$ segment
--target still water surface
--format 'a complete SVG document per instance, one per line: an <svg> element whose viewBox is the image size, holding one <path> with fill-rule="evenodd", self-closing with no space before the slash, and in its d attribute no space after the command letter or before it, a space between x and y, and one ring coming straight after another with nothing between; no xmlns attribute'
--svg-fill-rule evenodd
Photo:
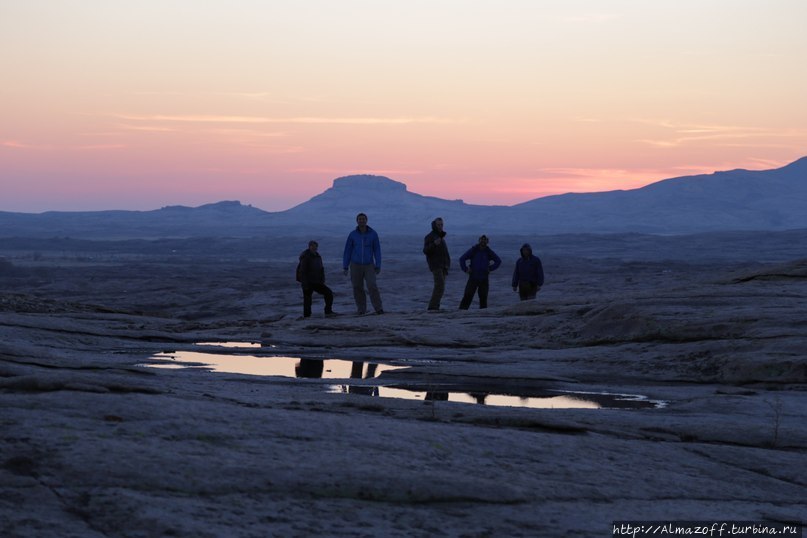
<svg viewBox="0 0 807 538"><path fill-rule="evenodd" d="M639 395L545 390L539 393L524 395L515 395L492 391L481 385L473 389L453 390L451 386L423 384L414 386L384 385L373 381L384 372L408 367L360 361L352 361L336 359L307 359L295 357L236 354L238 349L261 348L260 344L245 342L227 342L223 343L201 343L197 345L224 347L228 348L227 352L187 351L165 352L154 355L146 366L158 368L199 368L216 372L279 377L341 380L354 382L327 386L326 390L331 393L359 394L385 398L394 398L437 402L443 401L481 405L557 409L579 408L584 409L625 408L636 409L665 407L666 403Z"/></svg>

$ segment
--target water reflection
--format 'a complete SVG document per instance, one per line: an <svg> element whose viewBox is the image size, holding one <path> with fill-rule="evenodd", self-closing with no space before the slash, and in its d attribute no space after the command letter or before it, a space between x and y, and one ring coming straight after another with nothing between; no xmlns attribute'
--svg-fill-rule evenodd
<svg viewBox="0 0 807 538"><path fill-rule="evenodd" d="M275 356L242 355L232 351L225 353L188 351L158 353L150 358L151 362L143 366L158 368L198 368L216 372L296 378L344 380L344 384L326 386L329 392L356 394L387 398L397 398L433 402L454 402L480 405L556 409L598 409L613 408L640 409L666 407L666 402L648 399L640 395L563 391L534 391L527 394L508 394L489 391L484 386L468 385L461 387L446 384L379 386L375 380L385 371L407 368L406 366L394 366L372 362ZM235 348L259 347L261 345L245 342L197 344Z"/></svg>
<svg viewBox="0 0 807 538"><path fill-rule="evenodd" d="M262 347L262 343L250 342L199 342L195 345L202 346L210 346L230 348L258 348Z"/></svg>
<svg viewBox="0 0 807 538"><path fill-rule="evenodd" d="M304 359L300 359L295 367L295 371L296 377L303 378L322 378L324 367L324 361L320 360Z"/></svg>
<svg viewBox="0 0 807 538"><path fill-rule="evenodd" d="M333 359L306 359L295 357L241 355L188 351L177 351L156 354L149 359L155 362L144 365L157 368L201 368L215 372L298 378L335 379L370 379L375 378L385 371L398 369L406 367L359 361L352 361ZM357 387L358 391L364 393L364 387Z"/></svg>
<svg viewBox="0 0 807 538"><path fill-rule="evenodd" d="M551 409L611 409L615 408L628 409L664 408L665 402L648 399L639 395L551 391L541 394L527 396L475 391L466 392L438 390L422 390L389 386L379 386L374 395L384 398L394 398L435 402L443 401L494 406L519 407ZM354 393L350 385L331 385L327 391L334 393Z"/></svg>

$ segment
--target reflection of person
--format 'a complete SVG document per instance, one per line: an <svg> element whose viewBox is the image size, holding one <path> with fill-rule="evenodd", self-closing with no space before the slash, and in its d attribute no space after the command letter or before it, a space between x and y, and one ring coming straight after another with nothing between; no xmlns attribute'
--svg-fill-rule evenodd
<svg viewBox="0 0 807 538"><path fill-rule="evenodd" d="M376 396L378 395L378 386L349 385L348 393ZM354 361L352 364L350 379L362 379L363 369L364 363L359 361ZM364 379L370 379L375 377L378 365L375 363L370 363L368 366L367 373L364 377Z"/></svg>
<svg viewBox="0 0 807 538"><path fill-rule="evenodd" d="M367 310L366 295L364 288L365 281L375 313L384 314L380 293L376 283L376 276L381 270L381 256L380 241L377 232L367 225L367 214L359 213L356 218L357 226L349 235L346 242L343 258L343 269L346 276L350 270L350 276L357 310L359 314L365 314Z"/></svg>
<svg viewBox="0 0 807 538"><path fill-rule="evenodd" d="M512 282L513 291L518 291L521 300L534 299L544 282L544 274L541 260L537 256L533 255L531 246L526 242L520 249L521 257L517 260L513 275Z"/></svg>
<svg viewBox="0 0 807 538"><path fill-rule="evenodd" d="M324 361L312 359L300 359L300 360L295 367L295 375L299 378L321 378L323 373L324 365Z"/></svg>
<svg viewBox="0 0 807 538"><path fill-rule="evenodd" d="M443 229L444 224L442 218L437 217L431 224L432 230L424 239L424 245L423 252L426 256L429 269L433 273L434 285L433 290L428 307L429 311L439 311L441 299L444 293L446 277L448 273L450 265L450 257L445 239L446 232Z"/></svg>
<svg viewBox="0 0 807 538"><path fill-rule="evenodd" d="M466 311L472 302L474 293L478 293L480 310L486 308L489 288L489 273L497 269L501 265L501 260L492 249L488 248L488 239L486 235L482 235L479 239L478 244L473 246L461 256L459 261L462 271L468 273L469 277L459 308ZM470 267L465 266L470 260Z"/></svg>
<svg viewBox="0 0 807 538"><path fill-rule="evenodd" d="M325 285L325 275L323 263L321 257L318 253L318 243L313 240L309 242L308 248L300 254L300 279L303 292L303 317L311 317L312 296L314 291L324 296L325 303L325 315L329 317L335 315L332 309L333 299L333 294L330 288Z"/></svg>

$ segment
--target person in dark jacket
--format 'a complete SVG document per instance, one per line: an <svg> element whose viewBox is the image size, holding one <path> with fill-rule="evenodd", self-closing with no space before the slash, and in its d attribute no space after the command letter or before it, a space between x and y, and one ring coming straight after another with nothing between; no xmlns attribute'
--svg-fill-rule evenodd
<svg viewBox="0 0 807 538"><path fill-rule="evenodd" d="M518 291L520 300L534 299L544 282L544 274L541 260L537 256L533 255L531 247L527 242L520 247L520 258L517 260L513 275L512 282L513 291Z"/></svg>
<svg viewBox="0 0 807 538"><path fill-rule="evenodd" d="M332 309L333 299L333 294L330 288L325 285L325 273L322 259L318 252L318 242L309 240L308 248L300 254L299 258L300 262L300 280L303 292L303 316L307 318L311 316L312 299L313 291L323 295L325 302L325 316L330 317L335 315Z"/></svg>
<svg viewBox="0 0 807 538"><path fill-rule="evenodd" d="M497 269L501 264L501 260L488 245L488 239L486 235L482 235L479 239L478 244L473 246L460 257L459 263L463 272L468 273L469 277L459 308L466 311L472 302L474 293L478 293L480 310L486 308L489 288L489 273ZM470 267L465 266L470 260Z"/></svg>
<svg viewBox="0 0 807 538"><path fill-rule="evenodd" d="M446 232L443 229L444 224L443 219L438 217L431 224L432 231L424 237L424 243L423 252L426 256L428 266L433 275L434 283L433 290L428 307L428 311L438 311L440 307L440 302L445 290L445 282L450 266L450 257L445 239Z"/></svg>
<svg viewBox="0 0 807 538"><path fill-rule="evenodd" d="M376 231L367 225L368 219L367 214L359 213L356 218L357 227L349 233L345 246L343 257L343 270L345 275L350 275L356 307L359 315L365 314L367 310L367 294L363 288L366 281L367 291L376 314L384 314L380 292L376 282L376 277L381 271L381 250L379 237Z"/></svg>

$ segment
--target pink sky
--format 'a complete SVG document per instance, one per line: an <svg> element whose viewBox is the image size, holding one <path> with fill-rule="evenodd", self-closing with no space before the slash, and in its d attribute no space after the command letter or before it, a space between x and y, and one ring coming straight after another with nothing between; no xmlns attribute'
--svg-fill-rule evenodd
<svg viewBox="0 0 807 538"><path fill-rule="evenodd" d="M736 168L765 169L779 167L807 154L807 71L803 69L807 45L802 25L807 18L807 1L758 2L753 0L555 1L414 0L400 3L360 0L292 2L210 1L4 0L0 5L0 182L2 211L152 209L172 204L193 205L235 199L269 211L289 208L327 189L336 176L372 172L406 183L412 192L481 204L513 204L549 194L635 188L664 178Z"/></svg>

